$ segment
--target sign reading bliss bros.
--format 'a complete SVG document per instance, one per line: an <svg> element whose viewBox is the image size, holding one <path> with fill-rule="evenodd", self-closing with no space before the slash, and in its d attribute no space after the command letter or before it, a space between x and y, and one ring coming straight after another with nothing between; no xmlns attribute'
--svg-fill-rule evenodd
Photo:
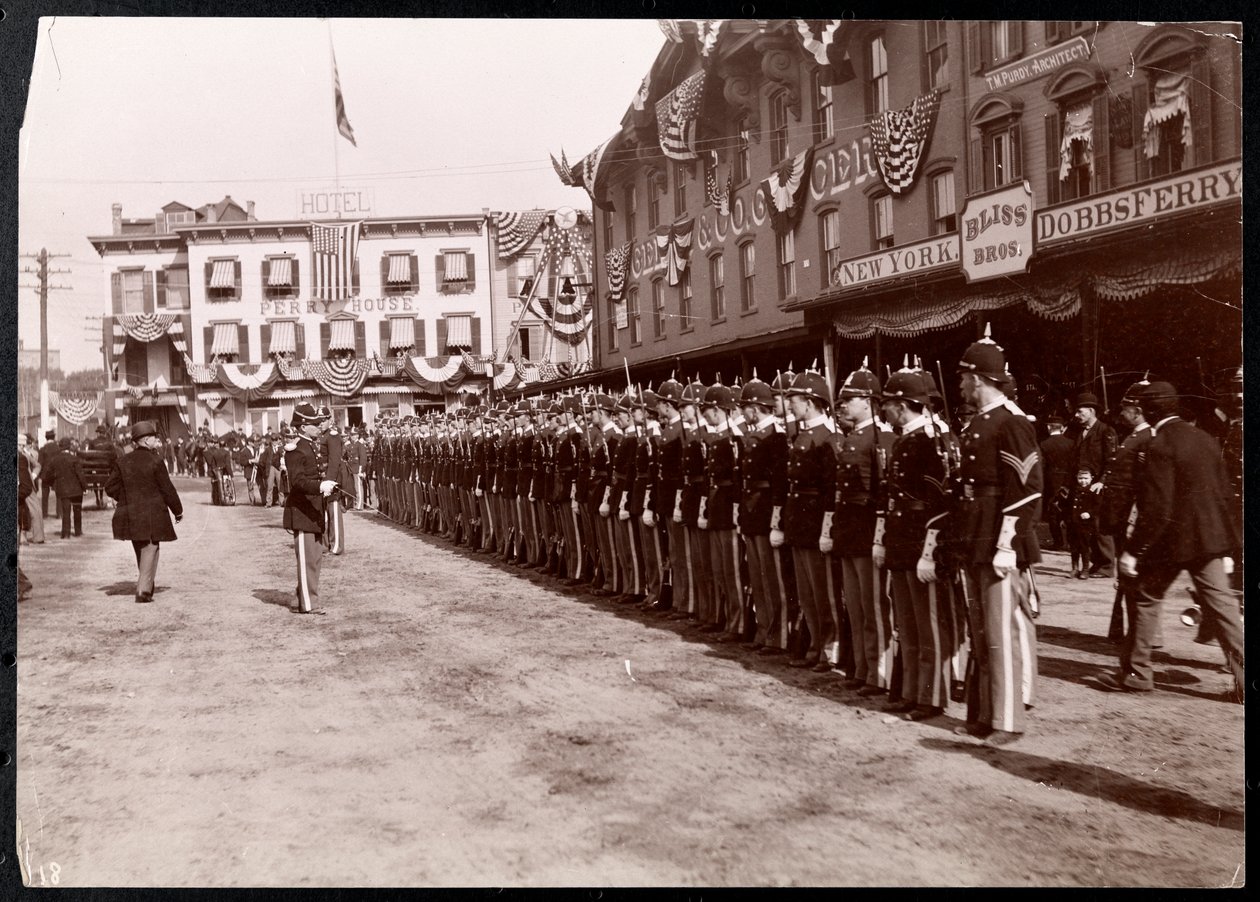
<svg viewBox="0 0 1260 902"><path fill-rule="evenodd" d="M1033 249L1033 209L1032 188L1026 180L983 195L968 198L961 214L960 241L960 254L962 270L969 283L1026 271Z"/></svg>

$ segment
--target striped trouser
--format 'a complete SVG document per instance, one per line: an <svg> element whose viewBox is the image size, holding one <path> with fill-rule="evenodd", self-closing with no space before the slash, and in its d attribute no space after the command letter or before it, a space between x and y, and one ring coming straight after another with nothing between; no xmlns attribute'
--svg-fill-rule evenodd
<svg viewBox="0 0 1260 902"><path fill-rule="evenodd" d="M885 571L875 567L873 558L867 557L843 557L844 600L850 618L855 664L854 677L863 680L867 686L888 689L892 674L893 654L891 642L892 632L892 604L884 589Z"/></svg>
<svg viewBox="0 0 1260 902"><path fill-rule="evenodd" d="M714 623L720 615L716 610L715 596L717 591L714 585L711 556L711 548L707 531L695 526L687 526L688 542L691 567L691 586L695 599L695 613L698 619L707 623Z"/></svg>
<svg viewBox="0 0 1260 902"><path fill-rule="evenodd" d="M337 498L326 503L325 510L325 528L328 545L328 550L331 554L338 555L342 554L344 550L344 515L341 500Z"/></svg>
<svg viewBox="0 0 1260 902"><path fill-rule="evenodd" d="M642 522L642 514L632 515L631 523L638 530L644 559L644 592L653 603L659 600L664 582L665 552L659 521L652 526L648 526Z"/></svg>
<svg viewBox="0 0 1260 902"><path fill-rule="evenodd" d="M641 538L632 518L622 520L616 511L608 518L614 523L614 540L623 578L623 593L631 595L642 595L644 591L644 562Z"/></svg>
<svg viewBox="0 0 1260 902"><path fill-rule="evenodd" d="M968 612L973 642L971 653L976 658L976 703L974 712L969 710L967 719L1010 732L1024 732L1024 705L1032 703L1036 672L1036 638L1033 624L1019 604L1029 591L1026 579L1022 573L1013 572L1004 578L998 578L990 564L969 564L963 572L969 599Z"/></svg>
<svg viewBox="0 0 1260 902"><path fill-rule="evenodd" d="M319 573L324 548L321 534L308 532L294 531L294 540L298 581L296 592L299 609L302 613L310 613L319 603Z"/></svg>
<svg viewBox="0 0 1260 902"><path fill-rule="evenodd" d="M690 532L682 523L675 522L670 516L666 520L666 527L668 535L668 571L672 594L672 604L675 611L694 614L696 609L695 597L691 575Z"/></svg>
<svg viewBox="0 0 1260 902"><path fill-rule="evenodd" d="M615 549L613 518L599 513L599 503L590 506L592 524L596 531L598 546L600 567L603 574L603 588L615 592L625 591Z"/></svg>
<svg viewBox="0 0 1260 902"><path fill-rule="evenodd" d="M708 536L716 603L714 618L715 622L724 622L727 633L742 633L744 626L743 580L741 574L741 545L739 535L732 529L711 530L707 530Z"/></svg>
<svg viewBox="0 0 1260 902"><path fill-rule="evenodd" d="M792 547L793 567L795 574L799 601L810 635L810 645L805 654L806 659L820 660L827 656L829 648L833 653L836 648L836 623L832 613L828 588L830 568L828 559L815 547Z"/></svg>
<svg viewBox="0 0 1260 902"><path fill-rule="evenodd" d="M745 536L745 547L748 560L749 579L752 591L756 628L755 640L758 644L787 649L787 624L783 601L785 595L778 552L770 544L768 535Z"/></svg>
<svg viewBox="0 0 1260 902"><path fill-rule="evenodd" d="M947 598L939 594L939 584L921 582L913 569L890 573L902 664L901 697L922 706L947 707L949 695L951 634Z"/></svg>

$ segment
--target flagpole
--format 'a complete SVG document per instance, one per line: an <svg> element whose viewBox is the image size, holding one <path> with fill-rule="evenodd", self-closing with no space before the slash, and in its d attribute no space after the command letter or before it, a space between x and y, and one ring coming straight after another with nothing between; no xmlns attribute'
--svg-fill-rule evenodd
<svg viewBox="0 0 1260 902"><path fill-rule="evenodd" d="M332 100L334 108L332 120L334 124L333 136L334 148L334 173L336 202L334 206L334 212L337 219L341 220L339 166L339 155L338 140L339 134L336 101L337 94L335 52L331 32L331 19L325 19L327 29L330 52L330 76L332 92Z"/></svg>

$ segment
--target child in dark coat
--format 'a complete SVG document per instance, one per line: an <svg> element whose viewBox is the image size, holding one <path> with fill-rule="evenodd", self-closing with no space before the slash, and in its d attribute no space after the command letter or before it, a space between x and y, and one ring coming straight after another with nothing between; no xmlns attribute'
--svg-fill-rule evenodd
<svg viewBox="0 0 1260 902"><path fill-rule="evenodd" d="M1072 572L1074 578L1087 579L1090 563L1090 552L1099 529L1099 515L1101 495L1090 490L1094 477L1089 469L1081 468L1076 475L1076 486L1071 498L1071 512L1068 524Z"/></svg>

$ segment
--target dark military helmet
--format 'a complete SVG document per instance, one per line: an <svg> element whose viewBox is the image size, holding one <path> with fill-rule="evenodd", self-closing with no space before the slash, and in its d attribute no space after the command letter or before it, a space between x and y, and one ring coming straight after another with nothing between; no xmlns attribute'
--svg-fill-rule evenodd
<svg viewBox="0 0 1260 902"><path fill-rule="evenodd" d="M772 390L782 392L788 391L791 387L795 379L795 374L790 367L789 369L779 372L774 380L771 384Z"/></svg>
<svg viewBox="0 0 1260 902"><path fill-rule="evenodd" d="M641 402L640 405L650 412L654 412L660 397L656 392L651 389L647 389L642 392Z"/></svg>
<svg viewBox="0 0 1260 902"><path fill-rule="evenodd" d="M704 392L703 407L715 407L728 411L734 408L734 396L730 388L719 383L711 386Z"/></svg>
<svg viewBox="0 0 1260 902"><path fill-rule="evenodd" d="M1149 384L1143 389L1141 397L1141 407L1144 415L1149 422L1156 423L1164 417L1176 414L1178 407L1179 399L1176 389L1172 384L1162 381L1158 381Z"/></svg>
<svg viewBox="0 0 1260 902"><path fill-rule="evenodd" d="M697 405L702 404L706 391L706 387L701 383L697 381L688 384L684 390L680 399L680 403L684 405L688 404Z"/></svg>
<svg viewBox="0 0 1260 902"><path fill-rule="evenodd" d="M659 400L676 405L681 405L685 389L681 383L672 378L662 383L658 393Z"/></svg>
<svg viewBox="0 0 1260 902"><path fill-rule="evenodd" d="M1010 378L1003 349L993 341L989 333L989 328L986 324L986 334L982 339L970 345L964 353L956 369L961 373L969 373L986 378L1000 385L1007 385Z"/></svg>
<svg viewBox="0 0 1260 902"><path fill-rule="evenodd" d="M838 391L837 397L844 399L853 398L875 398L879 396L880 390L878 379L874 373L868 369L865 364L861 367L850 373Z"/></svg>
<svg viewBox="0 0 1260 902"><path fill-rule="evenodd" d="M812 399L823 408L828 408L830 401L830 393L826 381L821 374L813 371L806 371L796 376L788 392L789 396L795 395Z"/></svg>
<svg viewBox="0 0 1260 902"><path fill-rule="evenodd" d="M547 409L547 413L550 415L559 415L563 414L565 409L563 403L558 399L552 400Z"/></svg>
<svg viewBox="0 0 1260 902"><path fill-rule="evenodd" d="M1120 407L1131 406L1135 406L1140 407L1142 396L1146 389L1151 383L1145 379L1142 379L1129 386L1124 393L1120 402Z"/></svg>
<svg viewBox="0 0 1260 902"><path fill-rule="evenodd" d="M922 405L927 405L929 398L929 389L923 373L903 369L891 374L883 390L883 400L895 399L915 402Z"/></svg>
<svg viewBox="0 0 1260 902"><path fill-rule="evenodd" d="M626 392L617 399L616 404L616 409L618 413L623 413L630 414L637 404L633 392Z"/></svg>
<svg viewBox="0 0 1260 902"><path fill-rule="evenodd" d="M319 409L307 402L296 405L290 424L296 427L311 424L318 424L324 422L328 417Z"/></svg>
<svg viewBox="0 0 1260 902"><path fill-rule="evenodd" d="M770 385L755 377L743 385L740 395L739 402L741 406L745 405L754 404L769 408L773 406L773 392Z"/></svg>
<svg viewBox="0 0 1260 902"><path fill-rule="evenodd" d="M611 413L615 411L616 407L616 401L609 395L601 392L596 394L594 398L594 406L598 409Z"/></svg>

